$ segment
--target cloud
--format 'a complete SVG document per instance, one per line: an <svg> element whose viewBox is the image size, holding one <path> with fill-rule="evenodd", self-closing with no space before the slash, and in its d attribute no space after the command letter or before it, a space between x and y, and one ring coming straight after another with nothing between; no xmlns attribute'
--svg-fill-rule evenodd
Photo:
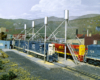
<svg viewBox="0 0 100 80"><path fill-rule="evenodd" d="M32 5L31 11L35 11L48 12L46 11L50 12L60 10L64 9L63 10L73 7L74 7L81 4L81 0L59 0L61 1L57 0L39 0L41 1L37 4L33 6Z"/></svg>
<svg viewBox="0 0 100 80"><path fill-rule="evenodd" d="M30 11L34 13L38 12L37 13L36 15L42 17L47 16L51 16L64 17L64 10L67 10L65 9L69 10L69 16L79 16L87 14L95 13L99 13L100 15L100 11L98 10L100 7L100 5L98 5L98 2L100 2L99 0L97 2L93 0L92 1L93 2L90 1L88 1L92 3L91 4L87 3L87 0L59 0L61 1L57 0L40 0L39 3L33 6L32 7Z"/></svg>
<svg viewBox="0 0 100 80"><path fill-rule="evenodd" d="M25 13L21 14L25 16L31 15L32 14Z"/></svg>
<svg viewBox="0 0 100 80"><path fill-rule="evenodd" d="M100 0L95 0L97 1L93 0L88 1L86 0L36 0L36 3L35 0L33 0L26 2L26 0L25 0L24 4L23 1L23 0L19 4L19 0L15 0L14 2L7 3L6 1L6 4L3 0L3 2L0 6L1 7L0 10L0 18L15 19L20 18L27 19L31 19L44 18L46 16L50 17L51 16L60 17L64 18L64 10L69 10L69 16L80 16L93 13L100 14ZM9 5L13 4L14 6L13 7ZM16 1L17 1L16 4L14 4L15 2ZM23 4L23 5L22 7L22 2ZM5 4L6 6L3 5ZM31 4L28 4L29 3Z"/></svg>
<svg viewBox="0 0 100 80"><path fill-rule="evenodd" d="M72 8L72 10L77 6L81 4L81 0L59 0L61 1L57 0L39 0L41 1L37 4L33 6L32 5L31 11L34 12L41 12L39 13L38 14L42 13L40 14L46 14L48 16L52 15L57 16L57 14L62 15L63 15L63 11L66 9L71 10Z"/></svg>

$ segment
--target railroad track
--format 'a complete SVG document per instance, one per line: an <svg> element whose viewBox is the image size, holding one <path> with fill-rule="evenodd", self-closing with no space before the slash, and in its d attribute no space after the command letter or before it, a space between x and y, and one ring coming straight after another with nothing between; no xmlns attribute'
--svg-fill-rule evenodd
<svg viewBox="0 0 100 80"><path fill-rule="evenodd" d="M90 80L100 80L100 76L92 73L87 72L83 70L79 69L78 70L74 68L68 66L64 66L64 64L62 67L61 64L55 63L53 63L59 66L61 66L62 70L63 69L70 72L74 73L74 75L85 78L88 78Z"/></svg>

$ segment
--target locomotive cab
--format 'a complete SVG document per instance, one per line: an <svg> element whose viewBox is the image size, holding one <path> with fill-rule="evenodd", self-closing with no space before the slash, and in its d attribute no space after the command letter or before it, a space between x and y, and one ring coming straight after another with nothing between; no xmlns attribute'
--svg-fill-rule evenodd
<svg viewBox="0 0 100 80"><path fill-rule="evenodd" d="M49 44L48 47L48 52L47 57L47 61L51 62L55 61L56 63L58 60L58 56L55 52L55 44Z"/></svg>
<svg viewBox="0 0 100 80"><path fill-rule="evenodd" d="M48 47L48 55L53 55L55 52L55 45L53 44L49 44Z"/></svg>

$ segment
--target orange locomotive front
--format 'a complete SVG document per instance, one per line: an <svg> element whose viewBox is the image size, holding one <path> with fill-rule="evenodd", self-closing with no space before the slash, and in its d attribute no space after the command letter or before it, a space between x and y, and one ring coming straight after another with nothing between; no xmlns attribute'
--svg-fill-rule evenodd
<svg viewBox="0 0 100 80"><path fill-rule="evenodd" d="M71 45L71 46L73 49L75 55L79 61L83 61L84 60L85 50L85 45ZM65 51L65 44L53 43L51 44L55 44L55 51L56 53L65 54L64 49ZM71 56L71 54L67 46L66 49L66 54L70 56Z"/></svg>

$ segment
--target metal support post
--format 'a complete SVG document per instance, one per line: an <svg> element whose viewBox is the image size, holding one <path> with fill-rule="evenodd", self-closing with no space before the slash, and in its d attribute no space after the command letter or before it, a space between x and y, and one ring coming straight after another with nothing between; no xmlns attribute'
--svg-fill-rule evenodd
<svg viewBox="0 0 100 80"><path fill-rule="evenodd" d="M25 41L26 39L26 28L25 30Z"/></svg>
<svg viewBox="0 0 100 80"><path fill-rule="evenodd" d="M45 27L45 31L44 42L44 62L45 64L45 59L46 55L45 57L46 53L45 55L46 51L46 29L47 21L47 17L45 17L45 22L44 20Z"/></svg>
<svg viewBox="0 0 100 80"><path fill-rule="evenodd" d="M32 21L32 29L33 27L32 32L32 36L34 35L34 21ZM33 41L33 37L32 37L32 41Z"/></svg>
<svg viewBox="0 0 100 80"><path fill-rule="evenodd" d="M65 54L64 57L66 62L66 55L67 51L66 48L67 36L67 28L68 24L69 12L68 10L65 10Z"/></svg>
<svg viewBox="0 0 100 80"><path fill-rule="evenodd" d="M33 26L32 35L34 35L34 28ZM32 36L32 40L33 42L33 38Z"/></svg>
<svg viewBox="0 0 100 80"><path fill-rule="evenodd" d="M26 24L24 24L25 34L24 40L26 40Z"/></svg>
<svg viewBox="0 0 100 80"><path fill-rule="evenodd" d="M18 48L18 53L20 49L20 39L19 41Z"/></svg>
<svg viewBox="0 0 100 80"><path fill-rule="evenodd" d="M29 50L29 41L28 42L28 48L27 49ZM27 54L29 54L29 51L28 51L27 50Z"/></svg>

